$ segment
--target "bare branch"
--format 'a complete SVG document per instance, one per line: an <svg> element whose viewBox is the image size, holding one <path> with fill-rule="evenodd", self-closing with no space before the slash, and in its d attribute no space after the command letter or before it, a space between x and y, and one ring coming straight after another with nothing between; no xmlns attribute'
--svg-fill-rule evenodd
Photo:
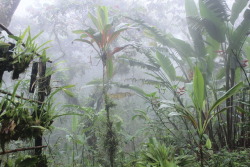
<svg viewBox="0 0 250 167"><path fill-rule="evenodd" d="M2 152L0 152L0 155L2 155L16 152L30 150L41 148L44 148L48 146L37 146L35 147L21 148L19 149L9 150Z"/></svg>

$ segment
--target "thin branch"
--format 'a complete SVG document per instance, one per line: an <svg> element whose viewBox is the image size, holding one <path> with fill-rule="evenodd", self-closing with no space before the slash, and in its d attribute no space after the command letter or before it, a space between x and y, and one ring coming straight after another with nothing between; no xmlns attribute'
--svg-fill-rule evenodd
<svg viewBox="0 0 250 167"><path fill-rule="evenodd" d="M2 152L0 152L0 156L1 155L12 153L21 151L32 150L40 148L44 148L48 146L37 146L35 147L21 148L19 149L9 150Z"/></svg>
<svg viewBox="0 0 250 167"><path fill-rule="evenodd" d="M43 103L39 101L26 98L19 95L14 95L15 97L25 100L32 102L35 102L41 104ZM13 94L6 91L0 89L0 93L8 95L13 96Z"/></svg>
<svg viewBox="0 0 250 167"><path fill-rule="evenodd" d="M2 28L5 32L6 30L7 34L12 35L14 34L10 32L4 25L0 23L0 28Z"/></svg>

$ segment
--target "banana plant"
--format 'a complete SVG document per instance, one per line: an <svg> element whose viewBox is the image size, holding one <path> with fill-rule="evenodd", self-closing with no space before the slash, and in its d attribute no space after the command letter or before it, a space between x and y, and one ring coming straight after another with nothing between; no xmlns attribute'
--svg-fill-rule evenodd
<svg viewBox="0 0 250 167"><path fill-rule="evenodd" d="M250 30L250 9L246 7L249 1L245 0L239 1L235 0L233 4L231 12L230 12L225 0L199 0L199 9L196 16L189 14L188 18L189 24L190 29L192 29L202 33L204 42L209 42L211 46L213 46L216 52L221 52L218 55L222 57L222 63L215 62L216 54L211 52L207 51L207 59L210 65L207 65L207 69L206 71L211 74L215 67L222 74L218 79L224 82L226 91L230 90L234 85L240 82L240 80L238 76L242 75L243 76L241 80L245 80L246 83L250 84L247 74L247 67L246 63L247 59L244 52L247 52L246 42L248 34ZM229 107L236 103L233 96L228 99L226 104L228 108L226 114L226 141L229 146L229 148L233 148L236 144L236 135L241 133L238 131L234 131L237 125L237 121L232 119L239 116L234 107ZM191 2L195 5L193 0L186 0L186 4ZM190 6L186 5L186 11L190 10ZM243 17L239 16L242 12ZM212 47L208 46L207 45L207 49ZM224 143L221 140L220 143ZM207 84L212 84L208 82Z"/></svg>
<svg viewBox="0 0 250 167"><path fill-rule="evenodd" d="M197 4L194 0L185 0L185 7L190 40L185 40L179 39L171 35L159 30L155 27L149 25L141 20L131 19L144 28L147 35L157 43L156 47L152 48L153 51L164 51L171 63L166 60L157 62L148 62L161 69L161 75L155 75L156 71L148 68L149 67L147 63L142 64L132 60L134 64L144 67L151 71L150 74L158 83L177 83L178 80L180 84L192 83L193 70L197 64L202 73L204 78L204 84L213 90L213 96L217 99L219 91L228 91L242 80L243 81L250 85L247 73L249 69L246 62L250 61L248 55L249 51L248 40L249 42L250 22L250 10L248 6L249 2L248 0L235 0L232 7L231 12L225 0L199 0ZM215 130L219 131L223 128L225 129L223 133L219 133L220 137L219 141L221 146L225 146L225 143L229 143L229 147L232 148L236 144L237 136L240 136L241 132L239 131L234 132L239 121L233 118L241 116L236 111L235 107L229 107L236 103L233 96L227 100L227 107L228 107L225 118L223 114L218 116L218 121L227 122L223 125L219 124L213 129L211 124L209 127L211 132ZM180 69L182 77L170 77L176 73L170 72L173 69L171 64L175 64L174 69ZM171 89L170 90L176 98L176 91L172 91L173 87L169 84L165 84L166 87ZM211 93L206 90L205 94ZM156 54L155 58L160 58ZM166 78L169 82L166 82Z"/></svg>
<svg viewBox="0 0 250 167"><path fill-rule="evenodd" d="M207 128L209 124L213 119L216 115L226 110L228 108L226 107L222 107L224 108L218 111L216 110L218 106L219 106L229 98L240 91L240 90L243 86L243 83L241 82L236 85L229 90L219 98L210 106L208 106L209 97L207 97L205 93L206 91L206 87L203 76L201 72L198 67L196 67L194 76L193 81L193 91L190 95L191 100L192 98L193 105L194 111L189 109L191 108L190 107L182 106L178 104L174 103L170 103L167 105L171 108L175 109L177 113L170 113L170 115L178 115L184 118L190 122L195 130L199 138L199 145L200 153L199 151L201 164L202 167L204 166L203 161L203 144L204 136L207 132ZM211 143L210 139L207 139L207 144L210 148Z"/></svg>

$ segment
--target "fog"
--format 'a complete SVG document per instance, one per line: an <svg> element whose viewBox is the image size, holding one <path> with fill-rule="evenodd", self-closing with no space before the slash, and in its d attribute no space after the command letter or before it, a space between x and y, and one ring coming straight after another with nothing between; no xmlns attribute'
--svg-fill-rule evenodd
<svg viewBox="0 0 250 167"><path fill-rule="evenodd" d="M107 167L132 167L155 166L164 167L181 166L185 167L216 166L218 153L221 152L222 159L231 158L230 163L218 159L218 164L226 166L235 160L233 153L247 155L249 151L242 153L238 150L245 150L250 147L249 134L249 89L249 71L248 61L250 61L249 34L250 30L249 17L249 1L218 0L82 0L21 0L13 15L7 29L17 37L8 36L8 32L1 32L0 52L4 57L0 57L1 70L3 74L0 95L0 140L3 157L0 161L0 167L7 164L14 166L29 164L30 166ZM25 69L21 69L18 78L14 78L14 73L22 64L26 64ZM241 164L249 165L249 160L242 158ZM26 42L41 33L33 42ZM20 43L22 33L28 31ZM9 44L16 44L11 50ZM36 48L45 43L40 50ZM10 51L4 50L6 44ZM0 9L4 3L0 1ZM21 133L30 135L23 137ZM35 80L32 84L32 76ZM41 143L37 144L38 139Z"/></svg>

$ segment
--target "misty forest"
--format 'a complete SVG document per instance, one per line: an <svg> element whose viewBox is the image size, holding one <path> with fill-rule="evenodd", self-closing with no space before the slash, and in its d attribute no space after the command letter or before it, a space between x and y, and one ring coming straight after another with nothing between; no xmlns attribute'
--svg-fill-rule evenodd
<svg viewBox="0 0 250 167"><path fill-rule="evenodd" d="M250 0L79 0L0 0L0 167L250 167L250 162L250 9Z"/></svg>

